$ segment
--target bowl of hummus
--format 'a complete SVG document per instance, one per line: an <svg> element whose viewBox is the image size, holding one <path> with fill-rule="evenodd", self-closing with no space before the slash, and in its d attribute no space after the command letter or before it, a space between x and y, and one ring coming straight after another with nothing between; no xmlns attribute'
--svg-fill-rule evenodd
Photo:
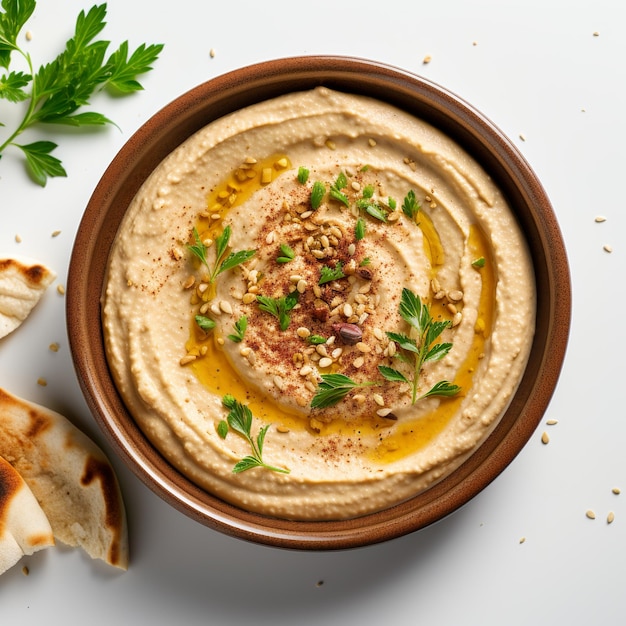
<svg viewBox="0 0 626 626"><path fill-rule="evenodd" d="M557 221L542 184L510 140L487 118L454 94L410 72L362 59L318 56L281 59L247 67L211 80L182 95L147 121L117 154L92 195L77 233L68 275L67 316L72 355L85 399L112 447L144 483L178 510L210 527L242 539L287 548L338 549L376 543L421 529L458 509L495 479L526 444L545 412L558 379L567 344L571 304L568 262Z"/></svg>

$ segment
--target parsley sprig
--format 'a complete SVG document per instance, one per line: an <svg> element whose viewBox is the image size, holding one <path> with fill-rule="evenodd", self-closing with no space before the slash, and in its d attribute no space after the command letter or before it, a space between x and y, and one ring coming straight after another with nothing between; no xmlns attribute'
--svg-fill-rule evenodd
<svg viewBox="0 0 626 626"><path fill-rule="evenodd" d="M291 320L289 314L292 309L297 305L299 296L299 291L293 291L287 295L279 298L274 298L267 296L257 295L257 302L260 310L271 314L279 320L280 329L284 331L288 328Z"/></svg>
<svg viewBox="0 0 626 626"><path fill-rule="evenodd" d="M343 374L321 374L322 381L318 385L316 392L311 401L310 408L326 408L336 404L349 394L352 390L375 385L380 384L374 381L356 382L349 377Z"/></svg>
<svg viewBox="0 0 626 626"><path fill-rule="evenodd" d="M401 351L396 353L395 357L411 366L412 372L409 378L399 370L387 366L379 365L378 370L387 381L408 383L412 390L412 403L424 398L432 396L454 396L460 391L460 387L445 380L437 383L427 392L418 397L419 380L422 368L426 363L440 360L447 355L452 347L452 343L436 341L450 324L450 321L437 321L432 318L428 306L422 303L420 297L405 287L402 292L399 310L400 315L417 333L417 339L409 337L406 333L386 332L387 336L398 345Z"/></svg>
<svg viewBox="0 0 626 626"><path fill-rule="evenodd" d="M230 225L227 225L221 234L216 238L215 243L216 257L213 266L209 263L207 256L208 248L201 239L196 228L193 229L194 244L188 244L187 247L193 255L199 259L201 263L205 266L209 274L209 283L213 284L218 275L247 261L257 252L253 250L244 250L230 253L227 257L225 257L232 231Z"/></svg>
<svg viewBox="0 0 626 626"><path fill-rule="evenodd" d="M409 191L405 197L402 206L402 210L406 216L410 219L414 221L417 215L421 208L421 204L416 198L415 192L413 190L409 190Z"/></svg>
<svg viewBox="0 0 626 626"><path fill-rule="evenodd" d="M318 281L318 285L322 285L345 277L346 276L343 270L343 265L341 262L337 262L334 268L329 266L325 265L320 268L320 277Z"/></svg>
<svg viewBox="0 0 626 626"><path fill-rule="evenodd" d="M31 56L17 44L18 35L35 10L36 0L2 0L0 16L0 67L8 71L0 77L0 98L13 103L27 103L26 110L20 123L0 145L0 156L10 146L20 149L25 159L26 168L36 183L44 187L49 177L63 177L67 174L60 160L51 154L58 146L52 141L37 141L27 144L16 143L16 138L29 128L38 124L59 124L77 127L106 125L114 123L102 114L92 111L78 111L89 104L90 98L95 92L106 89L118 94L127 94L143 89L136 77L149 71L163 48L161 44L141 45L129 56L128 40L123 42L107 59L106 54L110 42L96 39L105 26L106 4L94 6L86 13L81 11L76 21L74 36L67 41L64 49L53 61L42 66L35 72ZM28 72L13 70L9 71L13 51L26 61Z"/></svg>
<svg viewBox="0 0 626 626"><path fill-rule="evenodd" d="M279 249L280 247L280 254L276 258L276 263L284 264L294 260L295 256L295 251L287 244L280 244Z"/></svg>
<svg viewBox="0 0 626 626"><path fill-rule="evenodd" d="M290 470L269 465L264 462L262 457L264 440L270 425L268 424L262 427L254 439L251 433L252 429L253 416L250 408L237 401L231 394L223 396L222 403L229 411L226 420L221 421L218 426L218 433L223 439L227 436L229 429L233 430L243 437L250 445L252 453L238 461L233 468L233 473L239 473L257 467L281 473L289 474Z"/></svg>
<svg viewBox="0 0 626 626"><path fill-rule="evenodd" d="M234 323L233 332L227 336L230 340L236 343L243 341L248 324L248 319L244 314Z"/></svg>

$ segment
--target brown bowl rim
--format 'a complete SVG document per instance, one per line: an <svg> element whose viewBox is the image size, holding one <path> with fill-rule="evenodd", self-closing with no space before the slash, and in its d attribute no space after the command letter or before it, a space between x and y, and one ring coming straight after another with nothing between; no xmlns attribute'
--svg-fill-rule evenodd
<svg viewBox="0 0 626 626"><path fill-rule="evenodd" d="M68 271L66 313L70 349L79 384L89 408L113 450L144 484L176 509L208 527L234 537L270 546L309 550L330 550L352 548L382 542L423 528L457 510L486 487L511 463L533 434L551 400L566 354L571 314L571 285L565 246L550 200L529 164L506 135L486 117L461 98L429 80L401 68L362 58L324 55L280 58L237 69L209 80L181 95L156 113L131 136L103 174L86 207L75 238ZM108 251L129 201L156 165L188 136L216 118L247 105L285 93L312 88L319 85L379 98L420 116L455 139L482 164L507 195L527 237L536 268L538 325L526 374L507 412L485 442L452 474L423 493L393 507L355 519L317 522L298 522L273 519L239 509L201 490L166 462L135 425L115 387L106 363L100 315L100 303Z"/></svg>

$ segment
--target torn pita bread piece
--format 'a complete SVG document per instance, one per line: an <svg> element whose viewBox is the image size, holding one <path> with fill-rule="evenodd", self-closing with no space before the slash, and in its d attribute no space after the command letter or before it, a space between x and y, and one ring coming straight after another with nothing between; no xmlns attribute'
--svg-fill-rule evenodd
<svg viewBox="0 0 626 626"><path fill-rule="evenodd" d="M48 519L28 486L21 476L10 463L0 456L0 575L14 565L25 555L30 555L37 551L55 545L54 536Z"/></svg>
<svg viewBox="0 0 626 626"><path fill-rule="evenodd" d="M46 289L56 279L56 273L42 264L31 259L21 258L0 258L0 339L16 329L25 320L41 298Z"/></svg>
<svg viewBox="0 0 626 626"><path fill-rule="evenodd" d="M30 488L47 516L56 539L70 546L80 546L93 558L101 559L109 564L125 570L128 566L128 540L126 514L117 478L109 460L97 445L65 417L51 410L15 396L0 388L0 454L19 472Z"/></svg>

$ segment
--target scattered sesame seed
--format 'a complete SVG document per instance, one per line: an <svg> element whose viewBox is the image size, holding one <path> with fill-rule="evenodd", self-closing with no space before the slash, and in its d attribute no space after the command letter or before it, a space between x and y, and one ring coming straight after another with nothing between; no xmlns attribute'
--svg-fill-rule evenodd
<svg viewBox="0 0 626 626"><path fill-rule="evenodd" d="M519 540L520 545L521 544L525 543L526 539L525 537L521 537Z"/></svg>
<svg viewBox="0 0 626 626"><path fill-rule="evenodd" d="M211 48L209 52L210 59L211 58L215 58L216 52L214 48Z"/></svg>
<svg viewBox="0 0 626 626"><path fill-rule="evenodd" d="M47 381L45 378L41 377L37 379L37 384L43 387L47 386Z"/></svg>
<svg viewBox="0 0 626 626"><path fill-rule="evenodd" d="M18 234L16 234L15 237L15 242L17 243L21 243L22 241L22 237Z"/></svg>
<svg viewBox="0 0 626 626"><path fill-rule="evenodd" d="M548 419L546 422L546 424L551 426L554 425L558 424L558 420L554 419Z"/></svg>
<svg viewBox="0 0 626 626"><path fill-rule="evenodd" d="M607 516L607 523L610 524L614 521L615 517L614 512L612 511L610 511Z"/></svg>
<svg viewBox="0 0 626 626"><path fill-rule="evenodd" d="M58 352L59 350L59 344L56 342L54 342L49 345L49 350L53 352Z"/></svg>
<svg viewBox="0 0 626 626"><path fill-rule="evenodd" d="M613 250L611 245L607 244L606 243L603 247L603 250L608 253L611 253Z"/></svg>
<svg viewBox="0 0 626 626"><path fill-rule="evenodd" d="M594 31L593 34L594 37L598 37L599 36L599 32L598 31Z"/></svg>
<svg viewBox="0 0 626 626"><path fill-rule="evenodd" d="M33 37L33 35L32 31L28 30L25 34L25 37L27 41L31 41Z"/></svg>
<svg viewBox="0 0 626 626"><path fill-rule="evenodd" d="M588 519L592 519L593 521L596 517L595 512L592 510L587 510L585 514Z"/></svg>
<svg viewBox="0 0 626 626"><path fill-rule="evenodd" d="M619 495L621 493L621 489L617 487L615 487L612 489L612 493L616 495Z"/></svg>
<svg viewBox="0 0 626 626"><path fill-rule="evenodd" d="M595 218L595 222L598 223L602 223L606 221L606 217L602 216L598 216Z"/></svg>
<svg viewBox="0 0 626 626"><path fill-rule="evenodd" d="M522 141L526 141L526 138L524 134L520 133L519 136L520 140Z"/></svg>
<svg viewBox="0 0 626 626"><path fill-rule="evenodd" d="M51 233L52 238L53 237L56 237L60 235L61 234L61 230L56 230Z"/></svg>
<svg viewBox="0 0 626 626"><path fill-rule="evenodd" d="M423 60L423 64L427 64L431 62L432 58L432 56L430 55L426 55Z"/></svg>
<svg viewBox="0 0 626 626"><path fill-rule="evenodd" d="M57 286L57 293L60 295L65 295L66 291L64 286L60 284L58 285Z"/></svg>
<svg viewBox="0 0 626 626"><path fill-rule="evenodd" d="M23 574L23 575L28 576L30 572L28 567L25 565L24 565L21 570Z"/></svg>
<svg viewBox="0 0 626 626"><path fill-rule="evenodd" d="M549 437L547 433L545 432L543 432L541 436L541 440L543 444L548 444L549 442Z"/></svg>

